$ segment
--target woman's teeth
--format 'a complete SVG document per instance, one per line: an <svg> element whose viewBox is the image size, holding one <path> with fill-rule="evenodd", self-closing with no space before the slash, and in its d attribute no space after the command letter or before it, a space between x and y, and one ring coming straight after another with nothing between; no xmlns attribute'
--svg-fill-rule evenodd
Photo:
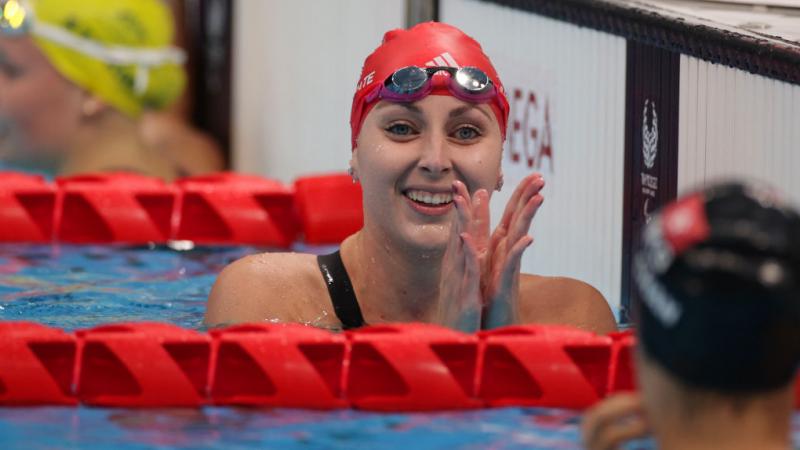
<svg viewBox="0 0 800 450"><path fill-rule="evenodd" d="M409 190L404 194L413 201L420 203L432 205L438 205L450 203L452 200L452 193L432 193L424 191L414 190Z"/></svg>

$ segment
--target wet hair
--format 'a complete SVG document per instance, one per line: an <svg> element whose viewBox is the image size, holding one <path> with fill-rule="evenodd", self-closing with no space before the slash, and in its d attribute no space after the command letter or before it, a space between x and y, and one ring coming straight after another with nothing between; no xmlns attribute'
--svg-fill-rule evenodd
<svg viewBox="0 0 800 450"><path fill-rule="evenodd" d="M664 208L645 228L641 245L634 259L634 275L641 297L638 313L640 342L645 353L671 375L688 386L728 394L744 394L772 390L786 385L791 381L800 360L800 216L771 189L751 184L725 183L683 197Z"/></svg>

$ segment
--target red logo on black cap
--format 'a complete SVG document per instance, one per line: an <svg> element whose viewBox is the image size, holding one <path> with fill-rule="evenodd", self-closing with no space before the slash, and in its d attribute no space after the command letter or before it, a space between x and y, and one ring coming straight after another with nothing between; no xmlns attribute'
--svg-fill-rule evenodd
<svg viewBox="0 0 800 450"><path fill-rule="evenodd" d="M693 194L665 207L663 212L662 227L663 238L671 247L673 255L679 255L692 246L707 239L710 234L710 228L705 211L705 198L700 194Z"/></svg>

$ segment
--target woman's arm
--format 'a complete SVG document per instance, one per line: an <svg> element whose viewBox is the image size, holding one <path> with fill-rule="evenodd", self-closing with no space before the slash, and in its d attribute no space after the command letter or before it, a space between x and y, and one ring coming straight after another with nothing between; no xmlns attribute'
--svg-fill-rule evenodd
<svg viewBox="0 0 800 450"><path fill-rule="evenodd" d="M552 277L524 274L521 279L520 286L520 323L527 324L538 323L571 325L585 330L603 334L617 330L616 320L606 300L599 291L587 283L575 279L564 277Z"/></svg>
<svg viewBox="0 0 800 450"><path fill-rule="evenodd" d="M287 253L265 253L244 257L230 264L218 276L209 296L204 323L211 326L227 324L268 320L272 322L301 322L308 321L309 311L304 310L304 305L313 308L305 299L312 297L311 293L322 283L321 276L309 269L316 269L315 259L314 255Z"/></svg>

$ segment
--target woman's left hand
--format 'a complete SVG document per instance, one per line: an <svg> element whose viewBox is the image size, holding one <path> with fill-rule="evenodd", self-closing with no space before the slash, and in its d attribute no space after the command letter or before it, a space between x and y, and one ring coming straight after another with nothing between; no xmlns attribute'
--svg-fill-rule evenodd
<svg viewBox="0 0 800 450"><path fill-rule="evenodd" d="M485 246L482 265L481 287L484 304L482 327L488 329L519 322L519 286L521 257L526 248L534 241L528 234L533 219L544 199L540 192L545 183L540 174L531 174L523 179L515 190L506 206L503 216Z"/></svg>

